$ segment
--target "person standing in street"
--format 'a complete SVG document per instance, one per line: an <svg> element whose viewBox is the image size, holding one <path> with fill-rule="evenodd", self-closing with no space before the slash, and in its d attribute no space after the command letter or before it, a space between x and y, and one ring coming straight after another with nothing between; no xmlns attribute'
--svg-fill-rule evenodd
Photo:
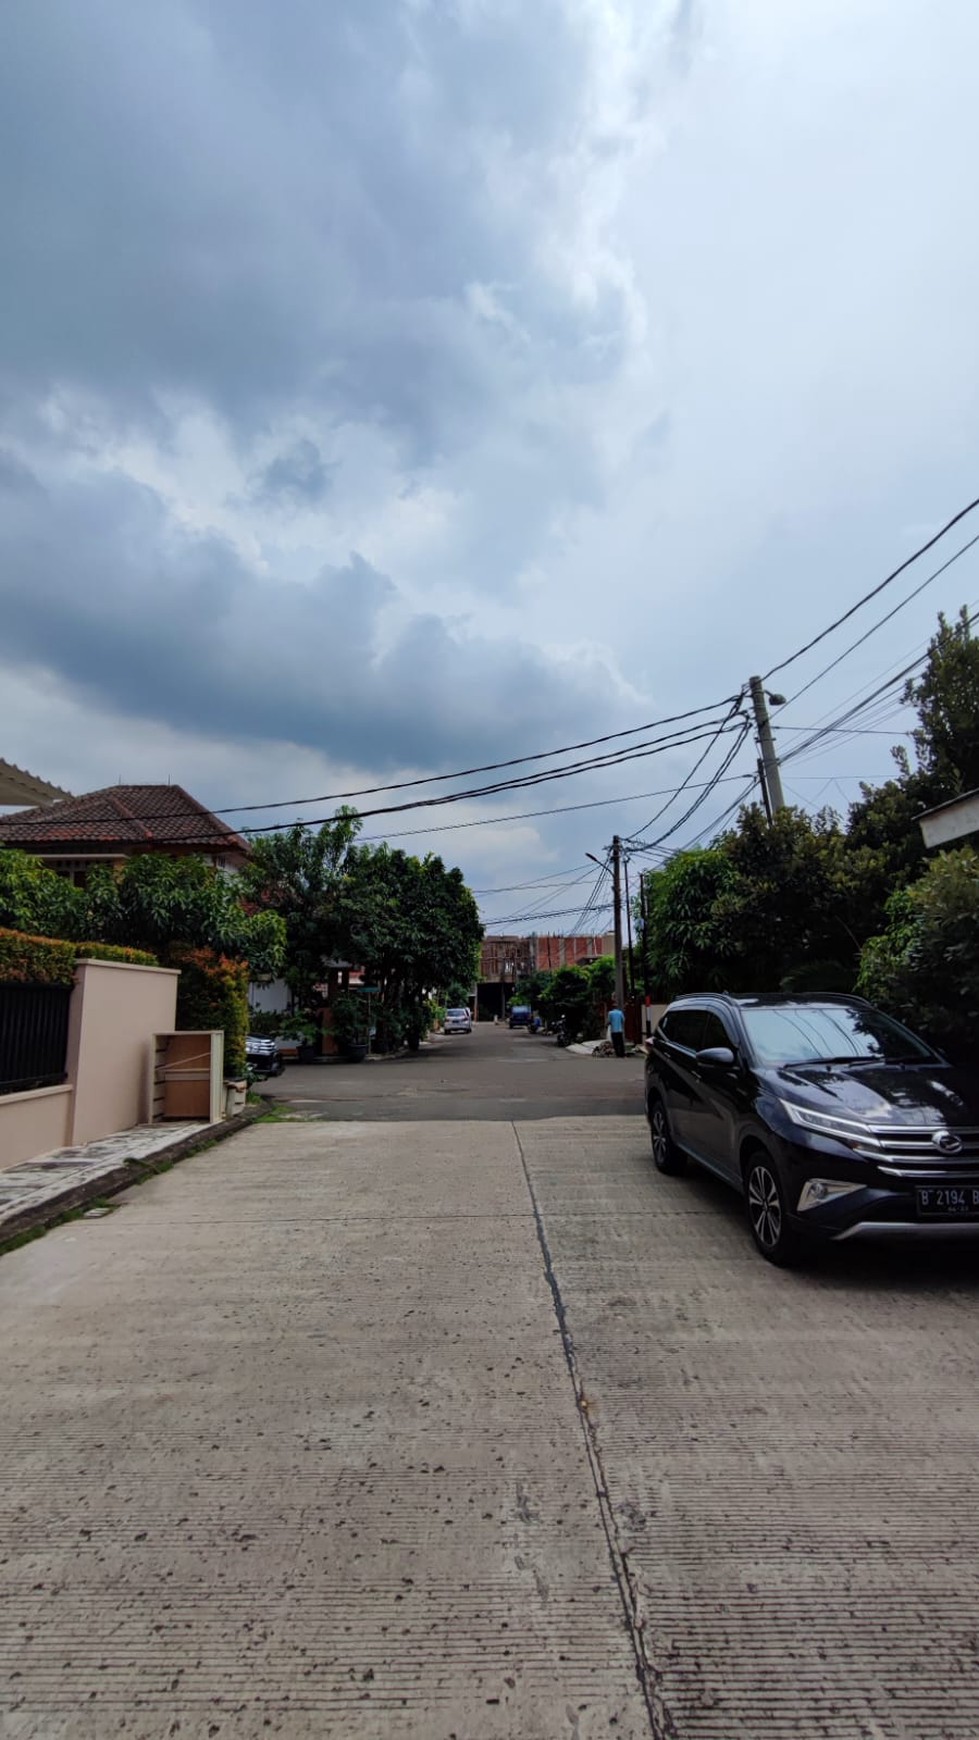
<svg viewBox="0 0 979 1740"><path fill-rule="evenodd" d="M620 1058L625 1056L625 1016L618 1004L614 1002L609 1012L608 1023L615 1055Z"/></svg>

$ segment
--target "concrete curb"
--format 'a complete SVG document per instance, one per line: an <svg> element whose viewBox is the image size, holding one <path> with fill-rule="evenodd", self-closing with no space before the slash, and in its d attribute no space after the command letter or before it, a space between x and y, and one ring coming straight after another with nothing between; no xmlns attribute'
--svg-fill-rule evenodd
<svg viewBox="0 0 979 1740"><path fill-rule="evenodd" d="M266 1114L267 1108L263 1105L247 1105L241 1113L219 1123L202 1125L200 1129L156 1151L145 1159L122 1160L110 1168L102 1168L37 1201L12 1204L8 1212L0 1214L0 1257L10 1244L28 1234L42 1231L89 1204L140 1183L199 1151L244 1129Z"/></svg>

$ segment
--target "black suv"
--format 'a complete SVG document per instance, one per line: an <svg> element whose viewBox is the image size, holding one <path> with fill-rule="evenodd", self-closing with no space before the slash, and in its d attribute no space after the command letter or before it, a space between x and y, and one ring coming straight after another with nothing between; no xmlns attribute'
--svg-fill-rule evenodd
<svg viewBox="0 0 979 1740"><path fill-rule="evenodd" d="M713 1171L744 1194L754 1244L766 1259L786 1266L814 1242L901 1233L950 1233L979 1237L979 1076L953 1067L925 1042L860 998L830 995L701 994L682 997L669 1006L648 1045L644 1090L655 1164L662 1173L681 1172L689 1158Z"/></svg>

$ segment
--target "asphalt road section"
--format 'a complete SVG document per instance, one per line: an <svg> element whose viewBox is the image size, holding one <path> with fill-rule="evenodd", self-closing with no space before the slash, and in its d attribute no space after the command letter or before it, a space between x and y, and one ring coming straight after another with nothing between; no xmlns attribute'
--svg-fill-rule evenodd
<svg viewBox="0 0 979 1740"><path fill-rule="evenodd" d="M557 1046L553 1038L487 1023L477 1025L472 1034L438 1037L415 1055L353 1064L340 1062L290 1066L260 1090L300 1115L335 1119L412 1121L449 1119L490 1120L643 1113L643 1059L595 1058L577 1055Z"/></svg>

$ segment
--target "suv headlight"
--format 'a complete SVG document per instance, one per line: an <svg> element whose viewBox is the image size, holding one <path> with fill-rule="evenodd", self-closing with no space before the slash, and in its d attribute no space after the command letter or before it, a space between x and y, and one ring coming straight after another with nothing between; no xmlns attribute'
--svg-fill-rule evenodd
<svg viewBox="0 0 979 1740"><path fill-rule="evenodd" d="M809 1108L780 1098L778 1103L792 1122L805 1129L830 1136L842 1143L860 1150L882 1151L882 1143L864 1123Z"/></svg>

